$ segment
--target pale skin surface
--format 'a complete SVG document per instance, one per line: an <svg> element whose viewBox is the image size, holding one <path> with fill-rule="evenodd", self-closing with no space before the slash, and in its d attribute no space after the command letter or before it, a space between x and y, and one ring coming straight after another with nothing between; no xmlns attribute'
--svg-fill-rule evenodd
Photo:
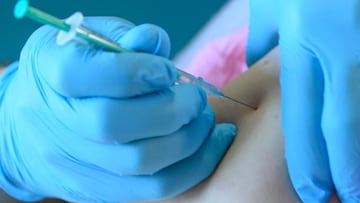
<svg viewBox="0 0 360 203"><path fill-rule="evenodd" d="M277 203L300 202L290 184L285 164L282 133L280 123L280 96L278 80L279 63L277 51L273 51L262 60L237 79L233 81L223 88L225 94L230 96L236 99L258 107L255 111L226 99L212 99L211 102L217 114L217 121L235 123L238 129L237 136L228 152L214 174L205 181L193 189L171 200L163 202L230 202L272 202Z"/></svg>
<svg viewBox="0 0 360 203"><path fill-rule="evenodd" d="M258 107L255 111L226 99L209 99L216 112L218 122L231 122L236 124L238 128L237 137L221 163L213 175L194 188L177 197L164 201L159 201L162 203L189 203L246 202L291 203L301 202L298 198L291 185L289 180L284 157L283 138L280 121L280 94L278 78L279 66L278 50L274 50L237 79L233 81L223 88L225 94L239 100ZM7 203L19 201L8 199ZM334 197L330 202L338 202ZM54 201L47 200L43 202L49 203Z"/></svg>
<svg viewBox="0 0 360 203"><path fill-rule="evenodd" d="M253 110L226 99L212 99L211 102L217 114L217 122L231 122L236 124L238 128L237 137L214 174L196 187L175 198L165 201L160 201L163 203L169 202L174 203L191 203L244 202L291 203L301 202L292 187L289 179L284 156L284 140L281 128L281 110L279 80L278 80L280 65L279 61L278 50L275 49L237 79L233 81L223 88L225 94L237 99L258 107L257 110ZM329 202L339 202L334 195Z"/></svg>

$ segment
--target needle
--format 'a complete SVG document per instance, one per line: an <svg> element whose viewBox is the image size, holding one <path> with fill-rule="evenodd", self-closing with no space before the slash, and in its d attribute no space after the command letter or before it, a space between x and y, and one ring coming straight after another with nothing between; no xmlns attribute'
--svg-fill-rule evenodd
<svg viewBox="0 0 360 203"><path fill-rule="evenodd" d="M224 95L223 97L235 102L245 106L254 110L258 109L257 108L253 106L238 100L232 98L228 96Z"/></svg>

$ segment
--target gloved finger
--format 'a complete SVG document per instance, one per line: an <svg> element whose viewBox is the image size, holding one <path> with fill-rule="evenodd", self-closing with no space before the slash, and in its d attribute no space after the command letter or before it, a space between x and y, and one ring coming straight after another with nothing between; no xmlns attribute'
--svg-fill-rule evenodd
<svg viewBox="0 0 360 203"><path fill-rule="evenodd" d="M279 15L276 11L277 5L274 1L262 0L250 0L250 20L249 25L248 38L246 48L246 61L249 68L278 44L278 40L277 25L276 15Z"/></svg>
<svg viewBox="0 0 360 203"><path fill-rule="evenodd" d="M117 174L126 175L147 175L152 174L193 154L198 150L210 133L214 126L215 122L214 112L209 105L202 114L188 124L184 126L180 129L168 135L155 137L136 141L124 144L105 144L91 141L87 139L79 138L72 139L76 142L69 143L65 141L63 145L72 156L82 161L99 167ZM83 147L78 147L81 142Z"/></svg>
<svg viewBox="0 0 360 203"><path fill-rule="evenodd" d="M75 185L82 190L71 190L74 191L85 191L92 196L86 201L113 202L117 202L120 200L123 202L128 202L158 200L175 196L191 188L209 176L214 170L232 142L236 132L235 126L230 124L222 124L216 126L212 132L211 136L209 136L199 150L192 156L176 163L152 175L134 176L123 176L108 172L103 170L99 170L95 167L77 166L72 171L77 178L75 179L65 179L68 185ZM84 197L85 194L72 193L70 194L56 194L68 197L73 197L73 199L67 199L68 201L77 202L79 197ZM60 178L63 171L62 166L57 168ZM76 171L80 171L83 175L79 175ZM74 182L76 179L76 185Z"/></svg>
<svg viewBox="0 0 360 203"><path fill-rule="evenodd" d="M131 97L131 96L153 92L173 84L176 78L176 71L174 65L168 60L164 58L142 53L116 53L95 49L82 43L72 42L60 47L55 42L57 30L45 26L37 31L31 36L23 50L21 60L25 63L32 63L33 72L40 75L45 85L49 85L57 92L65 96L79 97L90 96ZM103 24L99 32L104 35L108 34L112 38L120 42L123 35L127 46L132 46L139 50L152 51L157 54L166 54L169 44L163 30L148 25L132 29L131 25L125 24L119 20L105 18L95 19L98 24ZM137 42L131 37L132 32L148 41ZM106 28L107 32L103 32ZM142 36L140 31L143 31Z"/></svg>
<svg viewBox="0 0 360 203"><path fill-rule="evenodd" d="M337 50L336 55L331 55L328 62L326 80L325 102L323 114L323 129L328 148L328 151L332 176L336 189L338 195L342 202L358 202L360 198L360 127L359 123L360 119L360 110L359 106L360 100L360 59L353 57L348 53L356 53L348 47L345 51Z"/></svg>
<svg viewBox="0 0 360 203"><path fill-rule="evenodd" d="M136 26L129 22L121 18L111 17L86 17L83 25L87 27L97 31L103 35L119 43L120 46L132 51L136 51L149 53L160 56L168 57L170 53L170 40L168 35L165 30L160 27L156 25L150 24L142 24Z"/></svg>
<svg viewBox="0 0 360 203"><path fill-rule="evenodd" d="M138 52L143 52L150 53L156 55L165 57L169 57L170 53L170 40L168 34L161 28L155 25L149 24L142 24L131 29L123 36L118 40L122 47Z"/></svg>
<svg viewBox="0 0 360 203"><path fill-rule="evenodd" d="M296 191L303 202L326 202L330 196L333 188L329 166L327 151L321 127L321 119L323 104L323 94L324 88L322 71L319 62L314 54L304 48L296 42L288 40L287 44L280 42L282 64L281 75L282 105L282 120L285 137L285 149L288 168L291 181ZM285 38L290 36L283 36Z"/></svg>
<svg viewBox="0 0 360 203"><path fill-rule="evenodd" d="M62 121L66 121L67 128L74 132L87 138L101 142L114 143L123 143L156 136L161 136L170 134L178 130L184 125L189 123L202 113L207 103L206 96L203 90L196 85L184 84L175 86L155 93L123 100L119 99L97 98L71 99L52 104L50 105L63 107L65 112L73 112L59 115ZM85 122L89 127L83 127Z"/></svg>

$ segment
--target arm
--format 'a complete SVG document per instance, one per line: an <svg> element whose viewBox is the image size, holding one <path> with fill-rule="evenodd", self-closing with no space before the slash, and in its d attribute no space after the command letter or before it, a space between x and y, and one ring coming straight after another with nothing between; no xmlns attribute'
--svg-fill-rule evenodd
<svg viewBox="0 0 360 203"><path fill-rule="evenodd" d="M257 110L253 111L235 103L225 99L216 99L212 100L212 104L217 114L217 118L218 122L222 121L233 122L237 124L238 128L237 137L214 175L192 190L176 198L177 201L194 202L238 202L299 202L287 178L287 172L283 155L283 142L280 124L280 116L279 89L277 77L278 76L279 66L277 51L274 51L238 78L224 87L225 94L250 104L258 106Z"/></svg>
<svg viewBox="0 0 360 203"><path fill-rule="evenodd" d="M281 118L280 97L280 91L278 79L278 75L280 67L278 54L278 50L274 50L241 76L224 87L225 94L233 97L239 100L258 106L258 109L254 111L225 99L215 99L211 101L216 112L218 122L233 122L237 124L238 130L236 138L220 165L212 176L193 189L173 199L167 201L172 203L181 202L191 202L195 203L210 202L276 202L280 203L293 202L300 202L290 183L284 157L284 143L280 122ZM338 202L334 198L332 202Z"/></svg>

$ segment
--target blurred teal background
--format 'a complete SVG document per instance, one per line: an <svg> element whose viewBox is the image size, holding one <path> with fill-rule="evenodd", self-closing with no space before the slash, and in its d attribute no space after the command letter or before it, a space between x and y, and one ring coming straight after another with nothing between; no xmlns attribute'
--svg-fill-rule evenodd
<svg viewBox="0 0 360 203"><path fill-rule="evenodd" d="M136 24L149 23L157 24L165 29L170 36L172 45L171 58L181 49L185 46L198 31L227 0L184 0L180 1L162 0L64 0L34 0L30 1L31 5L60 18L65 18L80 10L86 16L118 16L130 20ZM25 44L26 40L34 30L41 25L28 19L18 20L13 17L13 8L16 0L0 0L0 61L10 61L17 60L22 47Z"/></svg>

